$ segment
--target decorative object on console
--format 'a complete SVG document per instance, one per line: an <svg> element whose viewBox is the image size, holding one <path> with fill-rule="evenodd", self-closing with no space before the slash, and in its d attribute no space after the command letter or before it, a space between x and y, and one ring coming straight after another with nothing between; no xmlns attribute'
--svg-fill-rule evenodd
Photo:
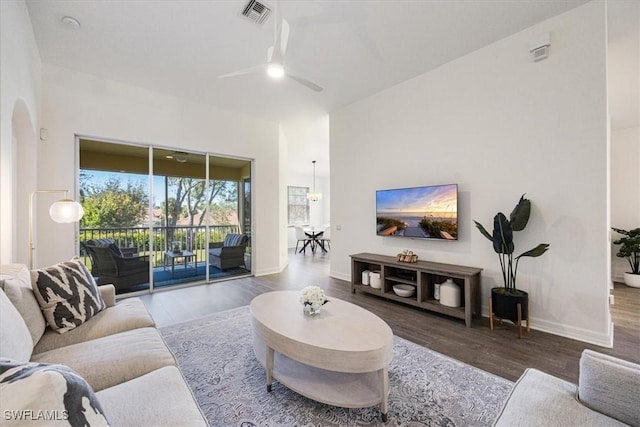
<svg viewBox="0 0 640 427"><path fill-rule="evenodd" d="M460 307L461 303L461 288L450 278L440 285L439 296L439 300L441 304L450 307Z"/></svg>
<svg viewBox="0 0 640 427"><path fill-rule="evenodd" d="M369 285L370 275L371 272L368 270L366 270L362 272L362 284L365 285Z"/></svg>
<svg viewBox="0 0 640 427"><path fill-rule="evenodd" d="M299 296L299 301L303 306L303 311L305 315L314 315L319 313L320 307L330 301L326 297L323 289L317 286L308 286L303 288Z"/></svg>
<svg viewBox="0 0 640 427"><path fill-rule="evenodd" d="M400 262L412 263L416 263L418 260L418 255L407 249L397 255L397 260Z"/></svg>
<svg viewBox="0 0 640 427"><path fill-rule="evenodd" d="M613 244L620 245L620 248L616 255L617 257L626 258L632 271L624 273L624 281L627 286L639 288L640 286L640 228L636 228L628 231L626 230L616 228L612 228L612 230L625 236L614 241Z"/></svg>
<svg viewBox="0 0 640 427"><path fill-rule="evenodd" d="M440 298L440 288L441 284L436 284L438 283L434 284L434 299L438 301Z"/></svg>
<svg viewBox="0 0 640 427"><path fill-rule="evenodd" d="M411 285L399 284L393 286L393 290L395 294L401 297L411 297L415 292L415 287Z"/></svg>
<svg viewBox="0 0 640 427"><path fill-rule="evenodd" d="M33 253L35 249L34 244L34 235L33 231L34 227L33 207L35 195L44 193L51 194L65 193L65 197L50 206L49 213L51 219L58 223L72 223L80 220L84 214L83 207L76 201L69 199L69 190L36 190L30 193L29 206L29 244L28 263L29 269L33 269Z"/></svg>
<svg viewBox="0 0 640 427"><path fill-rule="evenodd" d="M369 283L371 287L377 289L381 289L382 285L381 277L381 273L378 271L371 271L369 275Z"/></svg>
<svg viewBox="0 0 640 427"><path fill-rule="evenodd" d="M530 328L528 304L528 293L517 289L516 284L517 267L521 257L538 257L544 254L549 248L549 244L543 242L534 248L524 252L514 258L513 254L515 249L513 232L524 230L530 217L531 203L523 194L508 218L501 212L495 215L493 234L489 234L479 222L474 221L477 228L486 238L492 242L494 251L498 254L500 262L504 284L502 288L492 288L491 296L489 301L490 315L490 326L493 330L493 321L494 315L500 319L508 319L517 324L518 337L521 337L521 321L527 319L527 333Z"/></svg>

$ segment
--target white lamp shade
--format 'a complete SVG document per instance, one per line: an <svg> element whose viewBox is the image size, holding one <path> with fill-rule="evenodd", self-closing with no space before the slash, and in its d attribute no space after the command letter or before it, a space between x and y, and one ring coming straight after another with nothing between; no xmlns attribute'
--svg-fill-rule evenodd
<svg viewBox="0 0 640 427"><path fill-rule="evenodd" d="M67 199L63 199L52 204L49 210L50 217L57 223L69 223L79 221L85 213L80 203Z"/></svg>

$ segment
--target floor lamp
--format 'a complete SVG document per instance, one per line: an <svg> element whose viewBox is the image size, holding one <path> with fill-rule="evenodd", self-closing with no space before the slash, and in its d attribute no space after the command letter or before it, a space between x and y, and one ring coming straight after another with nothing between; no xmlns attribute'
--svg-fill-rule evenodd
<svg viewBox="0 0 640 427"><path fill-rule="evenodd" d="M49 214L52 220L58 223L70 223L78 221L82 218L84 211L80 203L69 199L69 190L36 190L30 193L29 208L29 252L28 257L29 269L33 270L33 253L35 249L33 236L34 220L33 205L36 194L43 193L55 194L58 193L64 193L64 198L50 205Z"/></svg>

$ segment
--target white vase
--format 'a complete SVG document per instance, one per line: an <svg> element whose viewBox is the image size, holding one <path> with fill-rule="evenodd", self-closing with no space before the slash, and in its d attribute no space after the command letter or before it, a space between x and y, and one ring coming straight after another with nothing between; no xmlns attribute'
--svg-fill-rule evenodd
<svg viewBox="0 0 640 427"><path fill-rule="evenodd" d="M317 307L311 304L305 304L303 307L303 313L308 316L314 316L320 312L320 307Z"/></svg>
<svg viewBox="0 0 640 427"><path fill-rule="evenodd" d="M381 276L380 272L376 271L371 271L369 275L369 283L372 288L380 289L382 286Z"/></svg>
<svg viewBox="0 0 640 427"><path fill-rule="evenodd" d="M624 281L626 285L631 287L640 288L640 274L634 274L626 272L624 274Z"/></svg>
<svg viewBox="0 0 640 427"><path fill-rule="evenodd" d="M440 285L440 304L451 307L460 307L461 303L461 289L452 279L448 279Z"/></svg>

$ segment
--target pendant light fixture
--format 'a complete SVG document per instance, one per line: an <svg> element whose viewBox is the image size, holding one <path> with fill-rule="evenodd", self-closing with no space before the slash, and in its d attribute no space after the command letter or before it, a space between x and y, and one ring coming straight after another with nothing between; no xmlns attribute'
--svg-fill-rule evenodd
<svg viewBox="0 0 640 427"><path fill-rule="evenodd" d="M318 192L316 192L315 183L315 168L316 160L312 161L313 167L313 192L308 192L307 195L307 199L314 202L318 201L322 199L322 193Z"/></svg>

